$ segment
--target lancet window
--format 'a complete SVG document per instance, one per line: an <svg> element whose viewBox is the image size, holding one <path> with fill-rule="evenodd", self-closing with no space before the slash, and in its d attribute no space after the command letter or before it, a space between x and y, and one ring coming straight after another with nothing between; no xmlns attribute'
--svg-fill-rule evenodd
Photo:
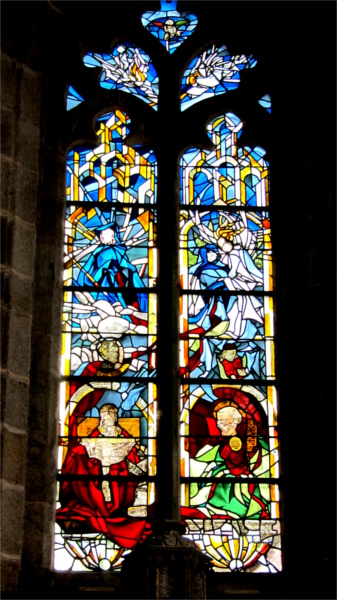
<svg viewBox="0 0 337 600"><path fill-rule="evenodd" d="M157 423L164 380L157 370L164 344L157 344L162 332L157 327L165 280L169 277L160 268L158 231L163 231L165 211L160 206L160 172L155 151L146 145L127 143L131 120L123 107L99 115L96 121L97 145L75 144L67 156L63 313L57 508L55 538L55 569L60 570L119 570L126 555L153 533L157 495L157 449L162 442ZM273 573L282 570L280 538L278 417L274 338L274 279L272 245L272 221L269 204L270 166L266 150L241 144L240 137L245 126L238 113L226 112L210 117L207 131L213 149L185 145L179 159L179 247L165 250L178 255L179 290L171 290L178 309L179 398L173 399L178 411L172 419L180 433L180 463L173 467L180 478L180 515L188 536L210 559L215 571ZM100 67L99 87L133 95L159 115L161 81L153 59L131 40L115 44L111 50L86 52L82 61L87 68ZM242 71L255 68L258 61L251 55L233 55L224 44L210 46L186 61L187 67L181 74L180 114L185 116L192 105L239 88ZM191 12L180 13L174 1L161 3L161 9L145 12L140 23L172 55L194 32L199 18ZM86 100L69 84L66 110L73 110ZM269 113L272 107L269 94L258 101ZM165 207L168 215L174 212L174 205ZM174 344L174 331L166 344Z"/></svg>

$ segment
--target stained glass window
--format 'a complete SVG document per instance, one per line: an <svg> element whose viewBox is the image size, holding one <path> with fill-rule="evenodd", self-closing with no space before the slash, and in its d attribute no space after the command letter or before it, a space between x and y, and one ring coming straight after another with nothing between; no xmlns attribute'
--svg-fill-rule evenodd
<svg viewBox="0 0 337 600"><path fill-rule="evenodd" d="M180 309L179 367L180 405L175 421L180 427L180 445L181 517L188 537L208 556L216 572L276 573L282 569L280 541L278 410L274 350L274 277L271 234L273 225L269 204L270 166L266 150L259 146L251 147L240 142L244 124L238 113L224 111L211 119L206 129L214 149L186 146L180 156L179 247L169 250L179 255L180 292L172 295ZM97 145L74 145L67 157L64 259L64 282L58 482L55 546L55 568L61 570L119 569L126 555L153 532L157 447L157 393L162 383L157 376L157 307L160 302L157 267L157 161L153 150L145 145L126 143L131 121L125 111L116 109L97 118ZM108 53L88 52L83 59L85 67L98 69L100 87L134 94L157 112L160 81L151 57L131 41L119 43ZM252 55L232 55L225 45L210 46L185 63L180 92L180 111L188 110L193 104L238 89L242 70L255 68L257 61ZM161 2L161 10L144 12L141 23L171 55L198 25L196 15L176 11L176 2ZM67 110L84 100L69 86ZM272 107L269 94L258 101L269 113Z"/></svg>
<svg viewBox="0 0 337 600"><path fill-rule="evenodd" d="M227 571L278 572L281 568L278 476L277 392L272 383L275 377L273 314L273 279L270 214L268 210L269 166L262 148L240 147L238 143L243 124L236 115L229 113L212 120L208 126L208 133L215 146L213 151L191 148L181 158L180 265L181 297L180 301L181 429L182 518L189 535L211 559L215 570Z"/></svg>
<svg viewBox="0 0 337 600"><path fill-rule="evenodd" d="M64 289L60 408L59 462L55 546L55 569L81 570L118 568L124 558L137 543L151 534L156 464L156 311L156 190L157 172L156 159L152 151L144 147L131 148L123 141L129 130L130 120L124 112L117 110L98 119L97 134L99 141L98 147L77 146L69 152L67 162L66 194L67 198L64 251Z"/></svg>

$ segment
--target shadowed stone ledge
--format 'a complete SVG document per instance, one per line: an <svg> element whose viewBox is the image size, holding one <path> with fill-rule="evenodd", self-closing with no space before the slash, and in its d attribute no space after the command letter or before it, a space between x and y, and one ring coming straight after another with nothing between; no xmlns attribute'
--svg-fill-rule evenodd
<svg viewBox="0 0 337 600"><path fill-rule="evenodd" d="M192 541L182 535L185 528L179 522L167 521L161 533L141 545L125 559L122 569L122 580L126 598L163 599L207 599L207 575L210 570L210 561L197 547Z"/></svg>

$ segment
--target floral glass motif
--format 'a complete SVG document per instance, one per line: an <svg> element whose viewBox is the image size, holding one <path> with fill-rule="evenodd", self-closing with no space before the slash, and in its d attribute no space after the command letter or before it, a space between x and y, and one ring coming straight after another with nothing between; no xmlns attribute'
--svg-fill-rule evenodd
<svg viewBox="0 0 337 600"><path fill-rule="evenodd" d="M58 489L55 534L55 569L62 570L119 569L127 553L151 533L156 469L156 263L156 214L155 210L157 166L153 152L143 147L131 148L124 143L131 122L126 114L118 110L98 118L97 127L98 145L93 148L82 146L76 147L68 153L66 190L67 194L64 253L64 289L59 436Z"/></svg>
<svg viewBox="0 0 337 600"><path fill-rule="evenodd" d="M67 111L68 111L74 108L80 104L84 101L84 98L70 85L69 84L67 96L66 107Z"/></svg>
<svg viewBox="0 0 337 600"><path fill-rule="evenodd" d="M157 11L148 11L142 15L142 24L151 34L155 36L171 55L194 31L198 21L196 16L189 12L180 13L176 9L177 1L161 1L161 9Z"/></svg>
<svg viewBox="0 0 337 600"><path fill-rule="evenodd" d="M159 82L157 72L150 58L142 49L135 46L130 43L126 42L116 45L111 52L102 54L90 52L84 56L83 61L86 67L92 68L99 67L103 70L100 76L100 86L107 89L116 89L131 93L141 99L157 111L158 95L158 86Z"/></svg>
<svg viewBox="0 0 337 600"><path fill-rule="evenodd" d="M188 534L211 559L215 570L275 573L281 570L278 470L277 391L269 383L275 379L273 311L273 277L269 206L269 166L262 148L239 147L238 142L244 124L232 112L212 119L206 130L216 149L210 151L194 148L188 149L182 157L180 165L180 280L181 284L180 315L181 431L182 518Z"/></svg>
<svg viewBox="0 0 337 600"><path fill-rule="evenodd" d="M247 57L244 55L231 56L225 45L218 48L213 46L192 60L184 73L182 80L181 97L181 111L185 110L197 102L236 89L240 83L240 71L246 68L253 68L258 63L251 55Z"/></svg>

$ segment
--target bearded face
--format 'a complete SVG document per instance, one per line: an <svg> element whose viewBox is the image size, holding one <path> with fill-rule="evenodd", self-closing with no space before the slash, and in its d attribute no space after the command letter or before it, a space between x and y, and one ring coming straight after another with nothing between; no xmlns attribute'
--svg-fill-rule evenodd
<svg viewBox="0 0 337 600"><path fill-rule="evenodd" d="M235 407L230 406L220 409L217 413L217 425L221 432L223 436L232 436L236 434L236 427L242 422L242 417L239 411Z"/></svg>
<svg viewBox="0 0 337 600"><path fill-rule="evenodd" d="M112 410L107 410L109 411L100 412L100 425L106 428L110 428L114 426L116 424L117 420L117 412Z"/></svg>

